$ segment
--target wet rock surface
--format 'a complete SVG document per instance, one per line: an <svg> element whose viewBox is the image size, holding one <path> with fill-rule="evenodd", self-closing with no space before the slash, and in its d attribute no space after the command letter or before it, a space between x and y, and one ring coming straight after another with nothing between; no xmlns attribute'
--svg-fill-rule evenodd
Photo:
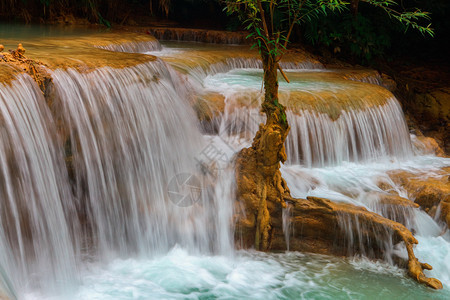
<svg viewBox="0 0 450 300"><path fill-rule="evenodd" d="M397 84L396 94L401 102L406 114L409 116L412 125L418 128L425 135L436 139L439 145L448 156L450 153L450 88L449 84L450 80L450 69L447 63L432 63L420 66L420 62L415 62L412 67L405 63L401 66L400 62L393 65L391 72Z"/></svg>
<svg viewBox="0 0 450 300"><path fill-rule="evenodd" d="M36 60L28 58L25 55L26 50L20 42L16 49L6 52L0 52L0 65L2 65L2 75L0 78L3 82L7 82L13 79L16 74L24 72L30 75L43 91L45 90L51 80L51 76L50 75L45 68L46 66L43 62ZM1 51L5 49L0 46ZM9 67L11 70L6 71Z"/></svg>
<svg viewBox="0 0 450 300"><path fill-rule="evenodd" d="M424 174L422 177L420 174L403 171L392 172L389 174L395 183L403 187L407 191L410 198L429 214L433 217L436 217L447 224L450 228L450 189L449 174L450 168L444 168L441 172L441 176L429 178Z"/></svg>

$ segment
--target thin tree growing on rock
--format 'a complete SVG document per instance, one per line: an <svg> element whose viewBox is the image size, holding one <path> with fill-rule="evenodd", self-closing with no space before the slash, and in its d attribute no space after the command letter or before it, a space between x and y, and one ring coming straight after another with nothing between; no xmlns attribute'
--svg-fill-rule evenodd
<svg viewBox="0 0 450 300"><path fill-rule="evenodd" d="M284 163L287 158L284 143L289 131L289 126L284 107L279 101L278 88L278 72L288 83L289 80L279 64L288 46L294 27L309 21L320 14L339 12L350 9L355 13L359 4L366 3L383 10L392 18L396 19L407 27L413 28L424 34L434 35L430 25L424 26L419 22L429 19L429 14L418 9L407 11L396 11L397 2L392 0L365 0L353 1L331 0L225 0L227 14L237 14L250 33L248 37L252 37L261 57L263 68L264 98L261 109L266 114L266 123L261 125L255 136L251 147L243 149L237 156L236 163L237 197L245 212L239 217L237 226L245 247L252 247L264 251L270 250L274 231L272 216L289 202L293 203L299 207L307 200L292 199L288 187L280 172L280 162ZM442 284L434 278L427 278L423 273L423 269L430 269L429 265L420 263L414 255L412 245L417 242L409 231L402 225L364 210L357 210L341 207L337 204L330 205L325 201L311 201L307 207L321 214L337 215L337 210L360 215L399 234L408 250L409 262L408 267L411 277L434 288L442 288Z"/></svg>

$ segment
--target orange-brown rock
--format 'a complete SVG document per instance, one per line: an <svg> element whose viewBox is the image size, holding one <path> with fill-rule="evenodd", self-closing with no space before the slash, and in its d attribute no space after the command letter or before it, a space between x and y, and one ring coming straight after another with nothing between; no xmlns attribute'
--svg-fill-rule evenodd
<svg viewBox="0 0 450 300"><path fill-rule="evenodd" d="M18 55L22 56L24 55L26 50L25 49L21 43L19 43L17 48L16 51Z"/></svg>
<svg viewBox="0 0 450 300"><path fill-rule="evenodd" d="M418 135L413 141L415 148L419 150L421 154L430 154L440 156L444 158L445 154L443 150L439 145L435 138L423 136L424 135Z"/></svg>
<svg viewBox="0 0 450 300"><path fill-rule="evenodd" d="M433 213L435 213L440 204L440 210L441 212L440 217L450 228L450 183L448 179L450 168L444 168L441 172L441 176L437 177L432 177L422 176L419 174L402 171L391 172L390 175L394 182L400 185L407 190L410 198L414 200L417 204L434 217Z"/></svg>
<svg viewBox="0 0 450 300"><path fill-rule="evenodd" d="M402 197L396 195L380 193L376 193L380 198L380 199L379 205L383 206L394 207L415 208L419 208L419 205L412 201Z"/></svg>
<svg viewBox="0 0 450 300"><path fill-rule="evenodd" d="M51 77L48 72L42 67L46 65L41 62L36 60L30 59L24 56L25 48L19 43L17 49L12 51L9 53L2 52L0 55L0 64L7 64L15 69L20 72L28 73L38 84L43 91L45 91L45 88L50 81L51 81Z"/></svg>
<svg viewBox="0 0 450 300"><path fill-rule="evenodd" d="M193 106L197 114L198 119L201 121L212 121L215 116L219 116L224 112L225 102L225 98L222 94L214 93L211 93L199 96Z"/></svg>
<svg viewBox="0 0 450 300"><path fill-rule="evenodd" d="M410 86L407 84L400 90L403 95L400 99L402 100L407 113L411 115L419 127L427 136L431 136L436 139L439 145L448 156L450 153L450 88L447 82L446 86L438 88L426 86L423 82L411 82Z"/></svg>
<svg viewBox="0 0 450 300"><path fill-rule="evenodd" d="M395 78L398 87L396 93L407 115L411 117L412 124L416 124L425 135L430 136L436 139L439 145L445 152L448 156L450 152L450 84L449 86L450 73L447 65L440 63L437 64L433 63L424 65L413 61L407 63L398 61L390 66L394 68L386 71Z"/></svg>

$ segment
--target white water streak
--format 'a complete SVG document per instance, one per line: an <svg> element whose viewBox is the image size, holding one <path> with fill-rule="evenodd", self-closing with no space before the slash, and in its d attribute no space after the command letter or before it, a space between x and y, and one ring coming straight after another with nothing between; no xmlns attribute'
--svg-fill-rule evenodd
<svg viewBox="0 0 450 300"><path fill-rule="evenodd" d="M76 260L77 250L71 233L78 228L75 209L68 188L68 179L61 150L57 147L55 127L41 92L35 82L28 75L21 75L9 85L0 85L0 194L1 198L0 215L0 264L11 286L19 295L26 287L63 288L65 284L74 280L77 267Z"/></svg>
<svg viewBox="0 0 450 300"><path fill-rule="evenodd" d="M88 236L92 236L92 241L103 259L109 254L127 256L133 253L143 256L147 256L165 252L176 244L199 252L220 251L222 246L229 250L230 234L223 226L229 222L227 213L222 214L218 203L214 202L215 197L204 193L198 204L191 207L179 207L170 202L167 192L169 181L178 173L193 173L197 171L195 158L204 145L193 110L189 106L188 95L184 92L177 76L169 72L163 61L155 62L120 70L104 68L85 74L72 70L56 70L53 75L56 93L56 100L61 106L62 117L70 132L77 185L77 197L86 211ZM226 221L221 220L223 214Z"/></svg>

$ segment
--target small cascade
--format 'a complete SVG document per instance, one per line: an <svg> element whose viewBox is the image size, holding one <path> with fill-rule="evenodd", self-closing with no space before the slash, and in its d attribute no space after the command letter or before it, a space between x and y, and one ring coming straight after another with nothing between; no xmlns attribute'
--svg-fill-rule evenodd
<svg viewBox="0 0 450 300"><path fill-rule="evenodd" d="M357 73L346 76L347 79L356 81L360 82L369 83L371 84L383 86L382 78L378 72L371 71L373 72L361 73Z"/></svg>
<svg viewBox="0 0 450 300"><path fill-rule="evenodd" d="M97 48L115 52L141 53L143 53L151 51L159 51L162 49L161 45L158 40L154 39L156 40L151 41L131 42L122 43L118 44L100 45L94 46Z"/></svg>
<svg viewBox="0 0 450 300"><path fill-rule="evenodd" d="M196 157L206 145L199 131L193 110L189 106L189 96L178 81L180 77L170 72L162 60L124 69L103 68L84 74L71 70L57 70L52 74L54 81L54 106L67 133L66 144L70 144L76 187L75 193L83 213L84 234L91 249L95 249L101 258L118 255L126 257L135 254L146 257L158 253L164 253L177 244L192 251L217 252L229 250L231 246L230 232L224 224L228 224L231 212L225 207L231 204L216 199L229 188L222 187L222 192L213 189L200 178L195 178L198 171ZM197 194L193 195L196 205L177 205L172 203L190 177L193 181L192 185Z"/></svg>
<svg viewBox="0 0 450 300"><path fill-rule="evenodd" d="M246 34L242 33L229 32L208 30L197 29L177 28L164 28L156 27L154 28L150 28L149 32L159 40L200 42L209 43L226 44L230 45L231 44L235 45L240 44L247 44L252 41L246 38Z"/></svg>
<svg viewBox="0 0 450 300"><path fill-rule="evenodd" d="M309 111L304 111L299 115L287 112L291 127L290 134L286 142L286 148L290 164L301 164L307 167L338 165L345 161L368 161L377 159L381 157L395 157L399 159L411 157L413 153L408 131L399 102L394 98L390 98L385 105L373 107L360 111L355 110L343 111L340 117L336 120L330 119L328 115Z"/></svg>
<svg viewBox="0 0 450 300"><path fill-rule="evenodd" d="M38 85L28 75L20 75L9 85L0 84L0 255L0 282L4 283L6 291L12 299L21 296L26 288L41 288L53 290L67 289L67 283L72 284L76 278L78 253L76 236L73 234L79 229L74 202L68 187L68 178L62 152L58 146L54 123Z"/></svg>
<svg viewBox="0 0 450 300"><path fill-rule="evenodd" d="M180 64L173 64L175 68L183 71L189 74L188 78L199 91L200 93L203 88L203 82L207 77L215 74L224 73L234 69L258 68L262 68L261 62L256 58L249 58L231 57L226 59L222 62L218 62L214 60L208 60L201 62L201 65L192 67L188 66L186 69L185 62L183 62Z"/></svg>
<svg viewBox="0 0 450 300"><path fill-rule="evenodd" d="M282 213L282 228L285 238L287 251L289 251L290 239L291 236L295 234L293 230L292 223L293 212L292 207L291 205L287 205L286 208L283 208Z"/></svg>
<svg viewBox="0 0 450 300"><path fill-rule="evenodd" d="M386 218L395 221L404 225L409 229L413 229L417 228L417 224L415 222L416 212L419 206L412 201L406 198L387 193L367 192L369 193L362 193L359 200L360 202L365 204L369 210L373 211Z"/></svg>

